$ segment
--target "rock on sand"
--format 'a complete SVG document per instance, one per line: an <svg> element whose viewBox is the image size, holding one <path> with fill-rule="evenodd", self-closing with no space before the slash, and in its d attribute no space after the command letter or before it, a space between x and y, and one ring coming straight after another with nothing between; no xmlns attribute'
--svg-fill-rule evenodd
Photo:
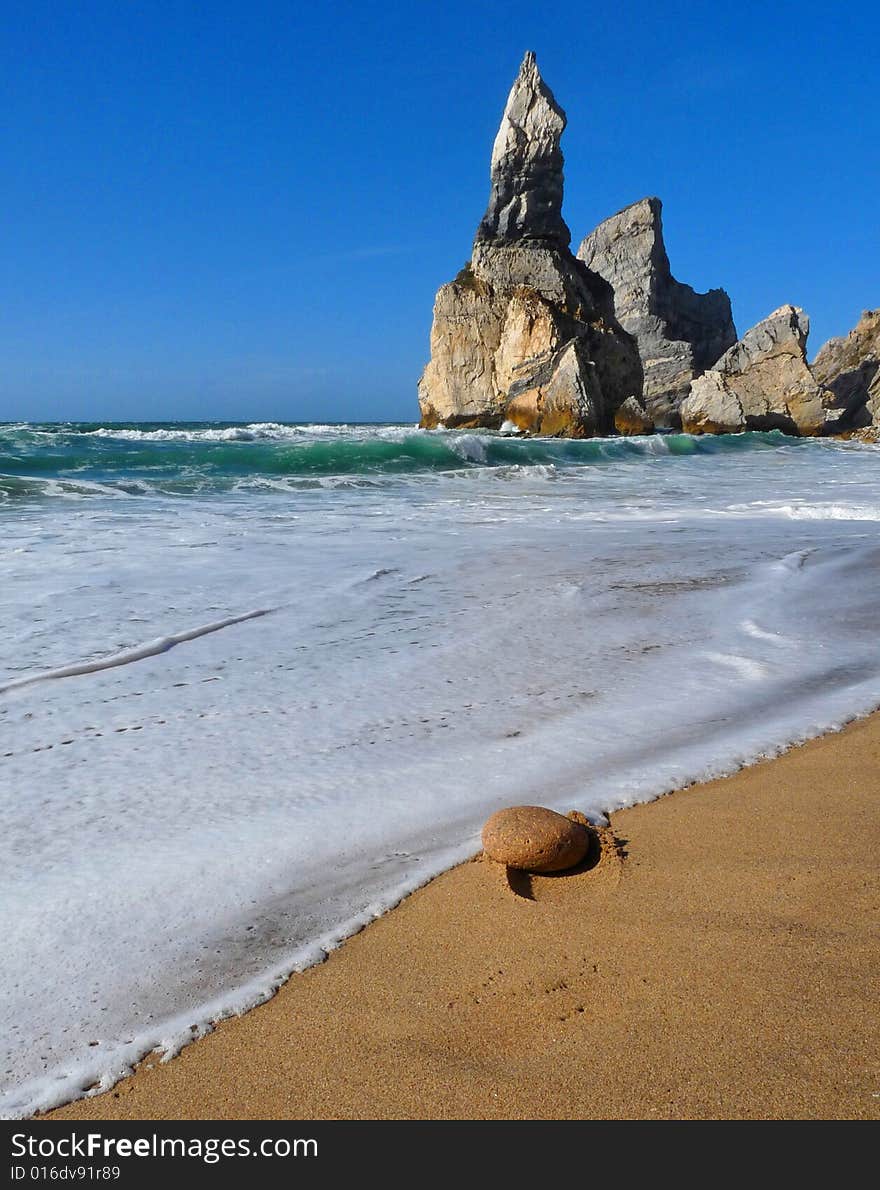
<svg viewBox="0 0 880 1190"><path fill-rule="evenodd" d="M489 818L481 832L484 851L488 858L516 869L537 872L556 872L575 866L583 860L590 846L590 832L585 825L546 808L534 806L518 806L500 810Z"/></svg>

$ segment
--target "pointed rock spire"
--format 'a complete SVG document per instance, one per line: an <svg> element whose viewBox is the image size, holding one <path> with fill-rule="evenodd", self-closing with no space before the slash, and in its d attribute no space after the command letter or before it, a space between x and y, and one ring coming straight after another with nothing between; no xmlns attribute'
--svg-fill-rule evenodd
<svg viewBox="0 0 880 1190"><path fill-rule="evenodd" d="M566 124L566 116L540 75L534 53L527 52L509 95L499 130L494 143L491 164L491 191L488 209L477 231L476 242L509 243L525 240L539 240L565 249L570 244L570 232L562 218L563 176L563 158L559 141Z"/></svg>
<svg viewBox="0 0 880 1190"><path fill-rule="evenodd" d="M527 54L511 91L492 154L492 188L488 210L479 228L469 263L437 293L431 336L431 357L418 385L422 427L501 427L506 420L528 434L583 437L609 430L614 413L627 396L641 392L643 371L635 344L614 319L609 284L577 262L569 250L570 234L562 219L563 161L559 143L567 119L540 76L533 54Z"/></svg>
<svg viewBox="0 0 880 1190"><path fill-rule="evenodd" d="M711 367L736 340L729 297L718 288L702 294L673 278L663 236L661 200L650 196L632 204L604 221L583 241L577 254L586 267L606 280L613 290L615 315L625 330L636 338L644 370L643 396L647 411L658 425L677 429L679 404L687 396L692 380Z"/></svg>

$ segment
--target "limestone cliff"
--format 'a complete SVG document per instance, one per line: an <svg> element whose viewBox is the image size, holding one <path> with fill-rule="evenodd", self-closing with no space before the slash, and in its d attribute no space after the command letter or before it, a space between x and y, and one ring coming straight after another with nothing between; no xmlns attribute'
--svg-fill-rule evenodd
<svg viewBox="0 0 880 1190"><path fill-rule="evenodd" d="M693 381L690 394L682 403L680 410L683 430L693 433L720 433L775 429L802 436L818 435L825 431L832 394L815 380L806 363L806 342L809 331L809 319L802 309L787 305L775 311L731 347L712 368Z"/></svg>
<svg viewBox="0 0 880 1190"><path fill-rule="evenodd" d="M847 336L831 339L822 347L812 366L813 375L833 393L832 405L838 416L835 428L846 430L873 426L880 429L880 310L864 311L858 324Z"/></svg>
<svg viewBox="0 0 880 1190"><path fill-rule="evenodd" d="M609 283L613 292L614 312L619 324L636 339L644 372L643 403L651 419L659 426L678 428L680 402L687 396L692 380L714 364L737 339L728 296L721 288L702 294L673 278L663 236L660 199L652 196L635 203L606 220L584 239L576 256Z"/></svg>
<svg viewBox="0 0 880 1190"><path fill-rule="evenodd" d="M609 286L573 257L569 248L570 234L562 218L563 164L560 142L566 117L541 77L533 54L528 53L510 92L492 154L490 200L477 232L469 264L437 293L431 337L431 358L418 385L422 427L499 427L508 420L527 433L583 437L610 429L617 408L628 396L641 393L642 371L635 343L615 321Z"/></svg>

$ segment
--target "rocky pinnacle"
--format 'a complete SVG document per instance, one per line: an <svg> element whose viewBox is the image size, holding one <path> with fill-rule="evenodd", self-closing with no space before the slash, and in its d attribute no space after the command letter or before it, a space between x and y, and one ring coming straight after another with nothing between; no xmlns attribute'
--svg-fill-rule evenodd
<svg viewBox="0 0 880 1190"><path fill-rule="evenodd" d="M677 428L679 404L688 394L692 380L711 367L736 340L729 297L719 288L702 295L673 277L664 242L660 199L651 196L628 206L599 225L582 243L577 255L589 269L604 278L613 289L615 314L624 329L636 338L644 370L642 397L648 413L658 425Z"/></svg>
<svg viewBox="0 0 880 1190"><path fill-rule="evenodd" d="M534 54L527 52L508 98L501 124L494 143L491 164L491 192L487 211L477 231L476 242L504 244L527 240L536 240L564 248L570 244L570 232L562 218L563 178L563 158L559 141L566 124L566 116L540 75Z"/></svg>

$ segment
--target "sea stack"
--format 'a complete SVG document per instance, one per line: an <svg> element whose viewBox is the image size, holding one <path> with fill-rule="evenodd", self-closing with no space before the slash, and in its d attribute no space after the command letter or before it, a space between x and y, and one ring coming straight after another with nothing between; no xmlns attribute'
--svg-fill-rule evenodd
<svg viewBox="0 0 880 1190"><path fill-rule="evenodd" d="M692 433L733 433L748 430L779 430L793 435L816 436L825 431L833 398L831 392L816 381L807 364L806 345L810 320L802 309L785 304L749 331L721 357L714 367L693 382L690 394L682 404L680 412L684 431Z"/></svg>
<svg viewBox="0 0 880 1190"><path fill-rule="evenodd" d="M539 73L534 54L527 52L511 90L492 152L490 200L476 235L469 264L437 293L431 337L431 358L418 385L422 427L501 427L506 421L525 433L577 437L607 432L612 426L615 412L627 397L642 393L642 369L635 343L614 318L610 287L571 255L569 231L562 217L563 161L560 142L567 118Z"/></svg>
<svg viewBox="0 0 880 1190"><path fill-rule="evenodd" d="M722 288L702 294L673 278L663 236L660 198L646 197L605 220L581 244L576 256L609 283L613 292L614 312L619 324L636 339L644 372L643 403L648 416L656 425L667 428L680 428L679 408L694 379L716 363L737 338L729 297Z"/></svg>

